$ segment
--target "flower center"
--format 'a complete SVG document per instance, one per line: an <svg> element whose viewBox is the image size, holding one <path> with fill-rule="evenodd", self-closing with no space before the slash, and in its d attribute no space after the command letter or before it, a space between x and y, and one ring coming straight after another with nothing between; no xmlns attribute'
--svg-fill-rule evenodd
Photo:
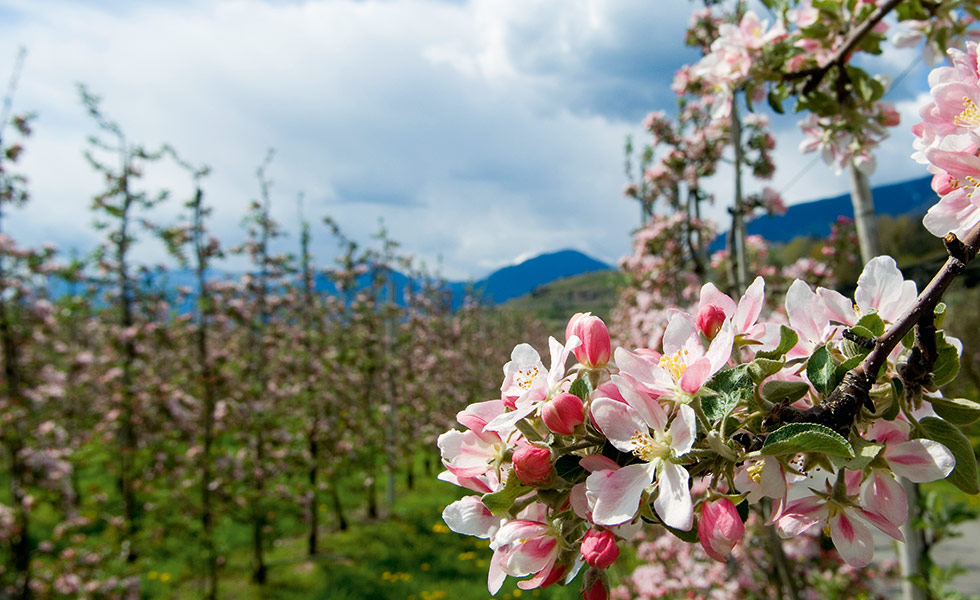
<svg viewBox="0 0 980 600"><path fill-rule="evenodd" d="M645 461L650 462L657 458L667 458L670 454L670 445L663 440L656 440L648 434L635 431L631 438L631 440L635 446L633 454Z"/></svg>
<svg viewBox="0 0 980 600"><path fill-rule="evenodd" d="M537 366L534 365L520 370L515 374L514 379L515 383L520 387L526 390L530 389L534 381L539 375L540 371Z"/></svg>
<svg viewBox="0 0 980 600"><path fill-rule="evenodd" d="M678 351L671 355L663 355L658 363L658 367L664 369L671 375L675 382L679 382L683 376L687 367L686 360L689 351L685 349Z"/></svg>
<svg viewBox="0 0 980 600"><path fill-rule="evenodd" d="M954 118L954 125L973 128L980 127L980 109L973 100L968 97L963 97L964 111Z"/></svg>
<svg viewBox="0 0 980 600"><path fill-rule="evenodd" d="M747 467L746 472L747 476L753 481L758 484L761 484L761 479L762 473L764 466L764 462L760 461L754 463Z"/></svg>

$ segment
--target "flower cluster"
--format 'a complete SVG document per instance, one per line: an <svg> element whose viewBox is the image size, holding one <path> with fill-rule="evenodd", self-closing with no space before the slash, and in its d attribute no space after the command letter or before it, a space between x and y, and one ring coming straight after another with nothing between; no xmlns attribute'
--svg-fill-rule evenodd
<svg viewBox="0 0 980 600"><path fill-rule="evenodd" d="M935 340L938 356L927 379L913 375L915 340L906 339L892 349L864 398L845 418L824 414L845 374L867 358L875 340L911 309L917 298L915 282L905 281L891 258L882 256L866 264L853 299L795 280L786 295L785 316L764 317L765 282L759 277L737 302L709 283L702 286L696 312L673 312L658 348L613 349L604 323L589 314L578 314L568 324L565 344L551 338L549 368L529 344L518 344L505 367L500 399L473 404L457 415L465 431L451 430L438 439L446 472L440 477L481 495L465 497L446 508L444 517L451 530L487 539L493 552L488 588L495 594L506 577L527 578L517 584L524 590L569 581L587 564L585 591L597 594L597 582L605 586L603 570L618 558L618 541L631 538L648 522L688 542L699 542L709 556L723 562L744 535L745 507L772 506L763 516L788 538L818 527L828 532L844 562L860 568L872 561L871 528L902 540L899 528L908 517L907 504L897 475L918 482L947 478L971 493L977 491L976 462L961 460L970 445L954 425L980 416L980 404L943 398L937 387L948 380L958 364L959 342L939 332ZM788 491L793 484L807 491L790 501ZM568 369L566 362L573 352L578 362Z"/></svg>

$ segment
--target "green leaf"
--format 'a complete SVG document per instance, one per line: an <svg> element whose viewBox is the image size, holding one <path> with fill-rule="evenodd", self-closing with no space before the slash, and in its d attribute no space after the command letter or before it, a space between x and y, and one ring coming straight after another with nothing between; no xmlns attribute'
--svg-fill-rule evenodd
<svg viewBox="0 0 980 600"><path fill-rule="evenodd" d="M570 454L566 454L559 457L555 463L555 470L558 476L571 483L576 482L580 475L585 474L585 469L580 466L581 457Z"/></svg>
<svg viewBox="0 0 980 600"><path fill-rule="evenodd" d="M980 419L980 404L964 398L928 398L932 405L938 415L947 421L955 425L966 425L974 422Z"/></svg>
<svg viewBox="0 0 980 600"><path fill-rule="evenodd" d="M810 389L808 384L803 381L791 381L774 380L765 382L762 389L762 397L771 402L777 403L785 401L791 403L805 396Z"/></svg>
<svg viewBox="0 0 980 600"><path fill-rule="evenodd" d="M853 448L847 440L826 426L813 423L792 423L783 426L767 436L760 453L764 455L771 455L792 454L800 452L821 452L829 455L844 456L850 458L854 457Z"/></svg>
<svg viewBox="0 0 980 600"><path fill-rule="evenodd" d="M511 508L517 498L531 491L531 487L522 484L513 472L511 472L504 487L497 492L484 494L481 499L484 505L490 510L493 515L503 515Z"/></svg>
<svg viewBox="0 0 980 600"><path fill-rule="evenodd" d="M958 373L960 366L959 352L956 347L951 344L946 340L944 332L940 331L937 335L937 359L932 372L933 382L938 386L944 385L952 381Z"/></svg>
<svg viewBox="0 0 980 600"><path fill-rule="evenodd" d="M588 402L591 391L592 391L591 386L587 379L582 378L573 381L568 392L580 398L584 402Z"/></svg>
<svg viewBox="0 0 980 600"><path fill-rule="evenodd" d="M978 472L977 460L970 442L960 429L944 420L934 417L926 417L919 422L925 433L926 438L939 442L949 449L956 459L956 464L953 470L947 478L948 481L966 493L971 494L980 494L980 476Z"/></svg>
<svg viewBox="0 0 980 600"><path fill-rule="evenodd" d="M664 527L675 536L680 539L691 544L698 543L699 539L697 528L697 521L695 518L694 524L690 530L686 531L681 530L670 527L664 524Z"/></svg>
<svg viewBox="0 0 980 600"><path fill-rule="evenodd" d="M807 362L807 377L816 390L823 395L829 394L836 386L835 382L837 365L826 346L821 346L816 349Z"/></svg>
<svg viewBox="0 0 980 600"><path fill-rule="evenodd" d="M739 403L746 402L751 398L754 390L754 385L747 366L743 365L732 369L726 369L718 372L705 386L718 394L701 398L701 407L706 416L712 421L716 421L729 413Z"/></svg>
<svg viewBox="0 0 980 600"><path fill-rule="evenodd" d="M797 344L798 340L798 334L792 329L784 325L780 325L780 339L779 343L775 349L770 351L760 352L756 353L756 358L769 359L775 359L783 356Z"/></svg>
<svg viewBox="0 0 980 600"><path fill-rule="evenodd" d="M852 330L857 334L863 337L876 338L884 334L885 328L885 324L876 311L862 316Z"/></svg>
<svg viewBox="0 0 980 600"><path fill-rule="evenodd" d="M783 98L779 97L782 95L776 93L776 90L771 90L767 96L767 100L769 105L773 111L779 114L784 114L785 112L782 106Z"/></svg>
<svg viewBox="0 0 980 600"><path fill-rule="evenodd" d="M780 360L774 360L762 358L757 358L748 364L748 372L753 381L757 384L761 384L762 381L782 369L785 363Z"/></svg>
<svg viewBox="0 0 980 600"><path fill-rule="evenodd" d="M856 457L845 462L840 466L852 470L861 470L873 461L884 448L884 444L873 442L868 442L863 440L856 445L855 450Z"/></svg>

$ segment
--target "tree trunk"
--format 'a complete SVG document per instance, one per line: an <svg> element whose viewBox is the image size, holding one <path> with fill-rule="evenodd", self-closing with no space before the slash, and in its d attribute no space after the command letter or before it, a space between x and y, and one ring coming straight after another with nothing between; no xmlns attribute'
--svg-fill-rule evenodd
<svg viewBox="0 0 980 600"><path fill-rule="evenodd" d="M339 531L345 531L348 529L348 523L345 517L338 489L336 482L330 486L330 491L333 508L337 520Z"/></svg>
<svg viewBox="0 0 980 600"><path fill-rule="evenodd" d="M922 530L915 527L915 521L919 516L919 502L918 485L904 478L898 477L907 496L909 513L907 522L900 528L906 541L899 545L900 563L902 578L902 594L903 600L927 600L926 591L913 583L908 577L915 575L919 575L925 578L929 576L923 567L923 558L926 551Z"/></svg>
<svg viewBox="0 0 980 600"><path fill-rule="evenodd" d="M867 176L851 163L849 167L851 190L851 196L856 227L859 243L862 263L866 264L873 258L881 254L881 249L875 217L873 197Z"/></svg>
<svg viewBox="0 0 980 600"><path fill-rule="evenodd" d="M734 268L733 268L735 291L732 297L739 298L745 291L748 284L748 269L745 242L746 233L745 228L745 219L742 192L741 170L743 161L743 153L741 145L741 125L737 107L737 94L733 94L731 102L731 134L734 153L734 201L732 210L733 222L731 230Z"/></svg>

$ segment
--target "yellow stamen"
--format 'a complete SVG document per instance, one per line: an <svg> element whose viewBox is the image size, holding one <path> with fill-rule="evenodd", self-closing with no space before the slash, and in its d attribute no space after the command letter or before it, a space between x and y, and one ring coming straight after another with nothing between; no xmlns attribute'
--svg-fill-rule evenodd
<svg viewBox="0 0 980 600"><path fill-rule="evenodd" d="M761 483L761 477L764 466L764 462L760 461L752 464L753 465L748 466L746 470L747 476L757 484Z"/></svg>
<svg viewBox="0 0 980 600"><path fill-rule="evenodd" d="M540 372L537 366L533 366L520 370L516 373L514 379L516 384L520 387L526 390L530 388L534 381L538 376Z"/></svg>
<svg viewBox="0 0 980 600"><path fill-rule="evenodd" d="M690 352L685 349L678 351L671 355L663 355L658 363L658 367L664 369L671 375L675 382L679 382L683 376L687 368L686 357Z"/></svg>
<svg viewBox="0 0 980 600"><path fill-rule="evenodd" d="M963 97L964 109L960 114L954 118L954 124L958 126L969 127L980 127L980 109L973 100L968 97Z"/></svg>
<svg viewBox="0 0 980 600"><path fill-rule="evenodd" d="M635 446L633 452L637 457L649 462L657 458L665 458L669 456L670 452L669 444L660 440L656 440L648 434L636 430L631 438L631 440Z"/></svg>

